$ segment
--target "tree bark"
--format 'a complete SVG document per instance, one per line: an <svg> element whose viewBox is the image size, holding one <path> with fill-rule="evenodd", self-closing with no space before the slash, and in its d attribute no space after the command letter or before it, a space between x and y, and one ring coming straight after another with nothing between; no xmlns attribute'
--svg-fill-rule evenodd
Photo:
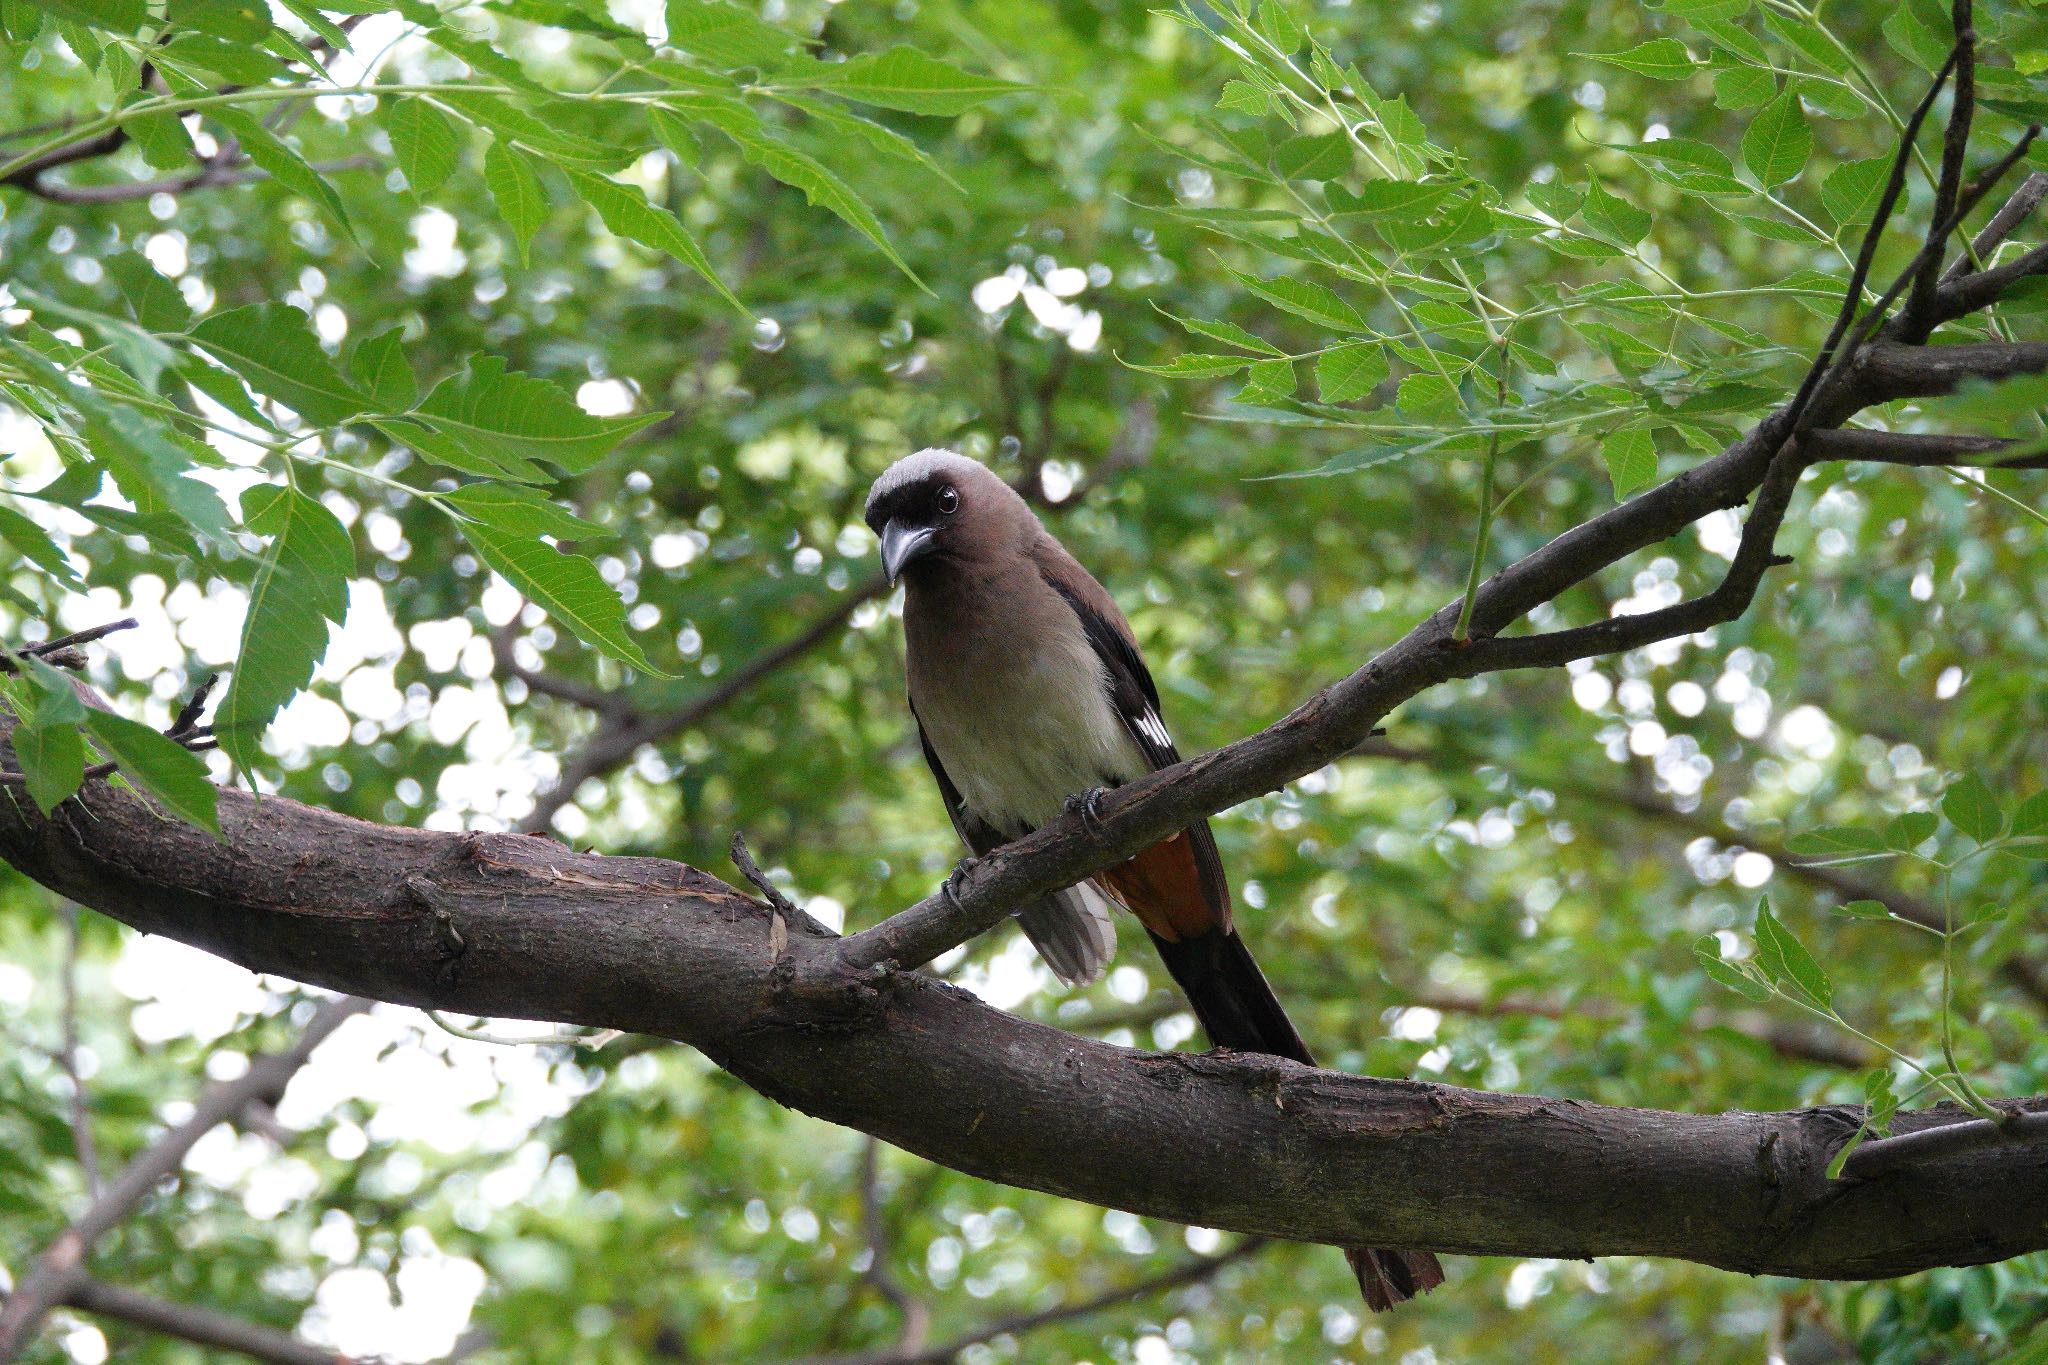
<svg viewBox="0 0 2048 1365"><path fill-rule="evenodd" d="M14 791L0 798L0 857L48 887L144 931L171 936L256 969L411 1006L634 1030L690 1043L774 1101L868 1133L971 1175L1176 1221L1304 1240L1527 1256L1660 1255L1755 1273L1858 1279L1999 1259L2048 1246L2048 1147L2010 1140L1901 1163L1868 1180L1827 1181L1824 1166L1862 1117L1855 1107L1695 1116L1345 1075L1252 1055L1146 1053L1103 1044L1009 1016L916 973L845 971L833 935L799 914L776 952L775 911L696 869L662 860L577 854L536 836L426 832L373 825L276 798L221 792L222 841L156 813L137 795L97 782L47 820ZM1961 1114L1936 1110L1899 1117L1901 1133L1956 1121Z"/></svg>

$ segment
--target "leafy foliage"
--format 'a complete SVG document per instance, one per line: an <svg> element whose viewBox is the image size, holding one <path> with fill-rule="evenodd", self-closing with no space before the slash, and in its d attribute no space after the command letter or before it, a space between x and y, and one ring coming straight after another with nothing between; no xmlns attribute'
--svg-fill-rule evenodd
<svg viewBox="0 0 2048 1365"><path fill-rule="evenodd" d="M720 867L733 829L778 855L812 913L864 923L931 890L955 849L905 736L897 645L857 509L868 479L902 451L950 443L1013 475L1130 612L1189 753L1279 714L1501 563L1722 447L1782 396L1825 331L1887 171L1893 131L1948 43L1939 6L1438 4L1393 23L1368 6L846 5L482 0L449 8L86 4L5 5L4 126L49 129L5 143L1 180L80 138L120 134L124 145L2 190L9 297L0 321L2 641L140 616L146 628L96 650L92 676L130 723L90 716L34 666L6 678L28 798L47 808L106 760L172 812L207 819L200 759L157 734L200 672L229 670L215 774L388 822L516 826L606 720L576 695L657 719L697 705L835 612L851 624L574 792L552 827L579 843ZM1365 753L1216 822L1249 936L1318 1050L1339 1068L1678 1109L1866 1103L1865 1141L1935 1073L1967 1097L2048 1089L2042 1006L2021 982L2048 951L2040 910L2048 822L2042 529L1995 494L2039 506L2038 481L1822 466L1778 544L1799 562L1741 623L1562 674L1505 674L1420 699L1394 718L1386 756ZM284 1154L238 1138L246 1162L198 1161L100 1260L107 1277L281 1326L333 1333L320 1293L343 1272L383 1284L455 1257L488 1285L473 1314L504 1359L771 1359L887 1345L902 1321L863 1276L858 1146L671 1049L485 1052L393 1011L378 1089L447 1099L439 1132L348 1095L307 1114ZM1204 1285L989 1345L989 1358L1515 1358L1755 1360L1766 1339L1879 1361L2000 1359L2048 1304L2041 1260L1818 1289L1661 1262L1473 1264L1412 1312L1365 1324L1335 1258L1273 1246ZM889 1157L883 1263L934 1308L934 1339L1171 1268L1211 1240ZM285 1037L293 995L270 982L203 1029L154 951L87 919L80 976L91 1124L108 1168L142 1147L213 1051L243 1056ZM66 920L18 878L1 883L0 1259L18 1268L84 1197L60 1052ZM1185 1046L1193 1027L1134 938L1109 982L1063 994L1000 933L946 967L1004 1004L1138 1046ZM1571 594L1537 625L1599 620L1698 594L1726 567L1728 526L1704 524ZM2046 32L2030 7L1983 5L1982 132L1992 146L2041 113ZM2033 436L2048 390L2024 381L1873 416ZM1816 1008L1855 1028L1835 1061L1772 1047ZM1942 336L2038 335L2038 294ZM136 1336L121 1358L179 1360L180 1347ZM1897 909L1953 909L1931 938Z"/></svg>

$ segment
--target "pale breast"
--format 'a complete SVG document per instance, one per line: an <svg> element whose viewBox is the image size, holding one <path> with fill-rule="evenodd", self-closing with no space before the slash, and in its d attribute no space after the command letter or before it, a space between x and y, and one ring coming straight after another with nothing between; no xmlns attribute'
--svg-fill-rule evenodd
<svg viewBox="0 0 2048 1365"><path fill-rule="evenodd" d="M1011 629L994 629L987 616L954 617L955 635L944 640L924 635L909 621L911 698L930 743L968 808L1011 837L1056 819L1069 795L1141 776L1149 766L1109 703L1102 666L1069 609L1053 598L1058 611L1044 610L1028 623L1011 614Z"/></svg>

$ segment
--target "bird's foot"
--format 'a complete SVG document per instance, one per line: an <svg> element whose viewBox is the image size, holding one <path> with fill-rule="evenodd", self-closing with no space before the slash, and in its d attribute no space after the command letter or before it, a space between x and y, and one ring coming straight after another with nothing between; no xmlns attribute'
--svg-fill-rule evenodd
<svg viewBox="0 0 2048 1365"><path fill-rule="evenodd" d="M956 911L965 912L959 897L959 887L971 870L979 862L974 857L960 859L941 885L940 892Z"/></svg>
<svg viewBox="0 0 2048 1365"><path fill-rule="evenodd" d="M1105 788L1097 787L1068 797L1063 805L1067 813L1078 815L1084 832L1089 839L1098 844L1105 842L1099 815L1099 803L1105 792Z"/></svg>

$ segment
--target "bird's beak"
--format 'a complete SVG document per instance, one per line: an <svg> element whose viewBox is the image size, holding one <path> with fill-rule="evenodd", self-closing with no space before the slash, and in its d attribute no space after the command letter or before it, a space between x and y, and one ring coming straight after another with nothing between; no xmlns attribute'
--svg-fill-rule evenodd
<svg viewBox="0 0 2048 1365"><path fill-rule="evenodd" d="M935 533L934 527L908 525L892 519L885 525L880 538L881 558L886 577L892 584L897 581L906 565L929 550Z"/></svg>

